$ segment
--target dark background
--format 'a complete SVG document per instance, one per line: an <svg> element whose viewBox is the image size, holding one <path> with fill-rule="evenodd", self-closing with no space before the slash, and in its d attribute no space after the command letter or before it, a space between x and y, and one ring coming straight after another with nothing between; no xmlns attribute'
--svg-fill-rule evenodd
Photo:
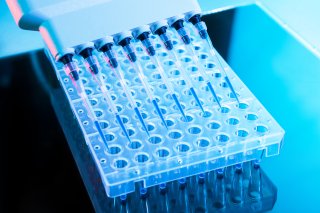
<svg viewBox="0 0 320 213"><path fill-rule="evenodd" d="M51 106L49 97L37 79L30 60L30 53L18 56L1 60L0 67L6 71L6 76L1 76L1 103L0 107L1 113L1 155L2 159L1 174L4 174L4 180L1 180L1 186L4 187L4 193L2 199L3 203L1 212L64 212L68 209L82 210L80 212L94 212L78 171L69 149L65 138Z"/></svg>
<svg viewBox="0 0 320 213"><path fill-rule="evenodd" d="M82 212L93 212L93 208L67 143L50 102L47 83L41 79L35 70L35 65L31 59L35 57L41 57L42 64L47 62L42 50L37 53L28 53L7 58L0 59L0 141L0 163L0 212L65 212L70 209ZM204 18L208 26L209 31L219 52L226 59L234 10L214 14Z"/></svg>

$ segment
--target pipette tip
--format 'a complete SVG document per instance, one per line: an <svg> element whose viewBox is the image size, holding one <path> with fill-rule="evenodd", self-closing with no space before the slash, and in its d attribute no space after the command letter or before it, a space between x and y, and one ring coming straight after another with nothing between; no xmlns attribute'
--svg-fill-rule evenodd
<svg viewBox="0 0 320 213"><path fill-rule="evenodd" d="M194 97L196 101L203 113L205 113L205 112L199 99L193 87L192 88L191 86L190 91Z"/></svg>
<svg viewBox="0 0 320 213"><path fill-rule="evenodd" d="M213 56L216 56L217 59L219 64L220 64L221 68L224 69L222 64L219 58L220 57L215 54L213 46L211 41L208 35L205 40L206 41L208 46L209 46L210 51ZM225 80L230 89L233 94L233 95L236 99L239 104L240 102L238 98L237 94L234 89L227 75L225 76Z"/></svg>
<svg viewBox="0 0 320 213"><path fill-rule="evenodd" d="M214 90L211 83L209 82L208 81L207 85L215 100L219 106L220 109L221 107L221 105L219 99Z"/></svg>
<svg viewBox="0 0 320 213"><path fill-rule="evenodd" d="M94 123L102 140L103 140L103 142L105 145L107 149L108 151L109 149L109 148L105 137L100 126L99 122L98 121L94 121Z"/></svg>
<svg viewBox="0 0 320 213"><path fill-rule="evenodd" d="M136 107L135 106L134 110L141 124L142 124L143 128L146 132L149 137L150 137L150 135L145 123L142 116L141 115L141 114L138 108Z"/></svg>
<svg viewBox="0 0 320 213"><path fill-rule="evenodd" d="M152 100L152 102L154 106L155 107L157 112L163 123L166 128L167 129L168 129L167 125L162 113L161 112L161 111L158 105L156 100Z"/></svg>
<svg viewBox="0 0 320 213"><path fill-rule="evenodd" d="M120 116L118 115L116 115L116 119L118 122L123 132L131 144L131 140L127 131L124 125Z"/></svg>
<svg viewBox="0 0 320 213"><path fill-rule="evenodd" d="M183 116L185 120L187 120L183 109L179 101L178 100L177 96L175 95L177 94L172 94L172 97L176 104L180 112Z"/></svg>
<svg viewBox="0 0 320 213"><path fill-rule="evenodd" d="M230 89L233 94L233 95L236 99L238 103L239 105L240 103L240 102L237 96L237 94L234 89L228 77L229 76L225 76L225 80L228 85Z"/></svg>

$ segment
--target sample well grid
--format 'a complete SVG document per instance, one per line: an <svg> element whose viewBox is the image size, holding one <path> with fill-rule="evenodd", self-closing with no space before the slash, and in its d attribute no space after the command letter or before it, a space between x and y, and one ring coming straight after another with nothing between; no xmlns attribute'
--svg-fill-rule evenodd
<svg viewBox="0 0 320 213"><path fill-rule="evenodd" d="M105 61L102 53L94 51L94 55L99 61L102 74L108 90L131 139L130 143L121 130L100 89L86 69L84 60L77 56L73 57L80 69L80 76L93 109L108 143L108 150L100 138L92 119L88 117L86 110L71 81L65 73L62 64L53 62L59 80L65 92L75 116L78 121L89 148L101 175L108 196L114 197L135 191L135 182L143 182L144 187L148 187L235 164L255 159L260 159L262 155L271 156L279 154L284 134L284 131L219 55L218 56L238 96L239 104L221 74L221 67L216 57L210 56L208 48L196 34L191 26L186 24L191 36L192 44L200 62L208 75L221 104L221 109L212 96L197 66L174 31L168 29L168 33L173 39L174 48L183 66L192 80L192 84L204 108L204 112L200 109L186 85L186 81L181 74L182 70L178 68L163 46L159 38L151 36L152 41L157 51L157 55L170 81L186 114L186 119L182 116L163 82L159 73L140 43L136 41L132 42L145 75L158 102L161 111L165 118L168 129L162 123L148 97L137 75L118 45L114 47L127 84L130 89L150 133L150 138L146 133L135 114L126 97L117 78L113 74L110 67Z"/></svg>

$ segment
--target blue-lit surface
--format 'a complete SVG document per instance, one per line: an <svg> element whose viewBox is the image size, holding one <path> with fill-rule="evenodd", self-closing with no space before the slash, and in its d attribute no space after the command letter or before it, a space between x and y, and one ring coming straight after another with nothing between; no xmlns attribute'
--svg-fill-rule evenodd
<svg viewBox="0 0 320 213"><path fill-rule="evenodd" d="M262 162L266 172L279 188L278 197L274 212L319 212L320 197L318 196L320 188L320 160L319 156L320 148L320 100L319 96L320 76L320 60L284 29L257 7L252 6L237 9L229 58L231 66L244 82L253 92L262 103L282 126L286 131L284 147L279 157L267 159ZM304 16L303 13L297 16Z"/></svg>
<svg viewBox="0 0 320 213"><path fill-rule="evenodd" d="M319 57L320 57L320 39L319 16L320 0L308 0L304 1L298 0L259 0L261 1L259 5L266 12L272 16L283 28L288 29L293 36L294 36L311 51Z"/></svg>
<svg viewBox="0 0 320 213"><path fill-rule="evenodd" d="M142 113L149 130L150 138L138 121L133 110L124 94L119 81L112 72L105 61L102 53L95 53L102 69L106 84L128 131L132 142L128 141L121 132L106 103L96 82L92 80L92 76L86 69L81 58L75 57L81 71L80 75L97 117L104 125L103 131L106 136L109 149L103 144L95 127L73 85L60 64L55 64L58 77L64 89L98 167L108 196L114 197L134 191L135 183L141 181L147 187L194 175L230 165L253 159L260 159L261 155L270 156L279 154L284 131L251 93L235 74L229 69L225 70L231 81L241 103L238 103L221 74L217 59L209 54L208 47L190 23L188 26L199 63L198 65L195 59L173 31L167 31L173 41L175 51L189 75L203 105L205 113L197 105L185 82L181 69L177 68L173 60L161 44L160 39L154 36L153 41L158 53L158 57L181 104L184 108L187 119L185 120L164 84L159 73L149 57L138 42L133 43L143 70L154 97L158 102L161 111L167 121L168 129L163 125L142 84L134 69L119 47L114 47L118 54L118 59L124 72L124 77ZM208 76L222 105L221 109L212 96L203 75ZM200 72L200 65L204 71Z"/></svg>

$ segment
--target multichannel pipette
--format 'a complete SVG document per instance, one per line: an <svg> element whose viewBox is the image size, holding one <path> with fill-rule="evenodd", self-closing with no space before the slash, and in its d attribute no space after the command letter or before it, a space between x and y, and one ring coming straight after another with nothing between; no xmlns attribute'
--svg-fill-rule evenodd
<svg viewBox="0 0 320 213"><path fill-rule="evenodd" d="M108 90L107 89L100 72L99 71L99 64L95 57L94 57L92 53L93 51L93 47L87 47L79 50L78 53L80 55L85 59L87 70L92 74L94 81L98 84L100 89L103 94L108 105L110 107L111 113L115 115L116 119L124 134L127 138L130 142L131 141L128 133L118 112L118 110L116 106L113 102Z"/></svg>
<svg viewBox="0 0 320 213"><path fill-rule="evenodd" d="M146 80L144 75L140 64L137 60L137 56L130 43L131 38L129 37L127 37L118 42L120 46L122 46L135 71L136 71L141 82L142 83L145 90L150 101L154 106L156 110L156 111L163 123L166 128L168 128L166 122L162 113L158 105L157 101L153 96L150 86Z"/></svg>
<svg viewBox="0 0 320 213"><path fill-rule="evenodd" d="M77 91L78 95L80 96L88 114L88 115L93 121L101 138L107 149L109 149L107 141L103 133L98 120L97 119L89 101L85 92L85 90L82 82L79 76L78 71L79 70L77 66L73 60L73 54L70 53L65 55L61 57L59 61L63 63L64 64L64 68L66 73L70 78Z"/></svg>
<svg viewBox="0 0 320 213"><path fill-rule="evenodd" d="M177 20L172 22L171 25L178 33L181 39L185 45L186 49L188 53L196 64L200 72L201 76L202 76L215 100L221 109L221 107L220 101L214 89L206 72L204 69L203 65L199 62L198 58L196 55L192 46L190 37L186 31L183 24L183 19L179 19Z"/></svg>
<svg viewBox="0 0 320 213"><path fill-rule="evenodd" d="M159 61L158 57L156 55L156 51L152 43L149 38L149 33L151 32L145 31L141 32L143 33L137 33L137 36L135 36L137 39L141 41L147 53L150 57L153 64L156 66L161 78L167 89L172 98L175 102L181 114L183 115L184 119L186 119L186 117L184 111L172 86L172 85L163 69L160 62Z"/></svg>
<svg viewBox="0 0 320 213"><path fill-rule="evenodd" d="M188 75L186 70L182 65L176 53L173 49L173 45L171 39L170 40L166 33L167 27L165 26L160 26L159 28L155 26L154 24L155 28L151 27L151 30L152 28L154 34L158 35L163 43L169 55L173 58L176 65L179 70L181 70L181 72L182 76L186 83L187 87L188 87L191 94L192 94L201 110L202 110L203 113L204 111L203 107L198 97L192 84L192 82L190 76Z"/></svg>
<svg viewBox="0 0 320 213"><path fill-rule="evenodd" d="M220 59L216 53L214 52L214 48L211 40L208 34L206 25L205 24L202 20L201 22L201 18L200 14L194 14L196 15L191 15L191 17L187 20L192 23L197 30L199 34L200 37L204 40L206 44L209 49L210 54L217 59L218 62L224 76L224 78L233 95L236 99L238 103L240 103L236 92L235 92L234 88L231 83L223 65Z"/></svg>
<svg viewBox="0 0 320 213"><path fill-rule="evenodd" d="M134 110L135 113L143 128L149 136L149 132L144 121L142 116L136 103L126 83L125 83L123 74L115 55L112 49L113 43L102 40L101 40L99 45L97 46L98 50L103 52L106 60L107 62L110 66L114 74L119 81L124 92L131 106ZM101 43L101 42L103 42L105 43Z"/></svg>

